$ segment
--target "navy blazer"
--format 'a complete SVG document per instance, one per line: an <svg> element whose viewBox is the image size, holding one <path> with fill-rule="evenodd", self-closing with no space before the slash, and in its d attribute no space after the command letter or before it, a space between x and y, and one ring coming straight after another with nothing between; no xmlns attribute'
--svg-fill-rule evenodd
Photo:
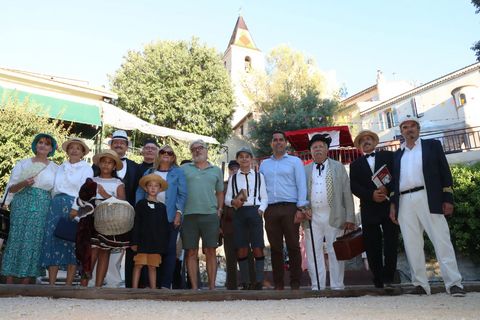
<svg viewBox="0 0 480 320"><path fill-rule="evenodd" d="M422 165L426 190L430 212L436 214L443 214L442 205L445 202L453 204L453 194L452 187L453 181L449 165L446 158L443 148L439 140L431 139L424 140L420 138L422 149ZM404 150L400 148L394 153L394 195L393 199L396 207L397 216L398 215L399 199L400 192L399 187L401 160Z"/></svg>
<svg viewBox="0 0 480 320"><path fill-rule="evenodd" d="M360 199L360 211L362 220L362 224L374 224L381 223L389 215L390 205L390 201L386 200L380 203L375 202L372 197L374 192L377 188L371 179L373 174L365 156L362 156L350 164L350 183L352 193ZM375 162L374 171L377 171L381 166L386 165L393 178L393 152L389 151L377 151L375 154ZM386 186L389 194L392 190L393 186L393 180Z"/></svg>

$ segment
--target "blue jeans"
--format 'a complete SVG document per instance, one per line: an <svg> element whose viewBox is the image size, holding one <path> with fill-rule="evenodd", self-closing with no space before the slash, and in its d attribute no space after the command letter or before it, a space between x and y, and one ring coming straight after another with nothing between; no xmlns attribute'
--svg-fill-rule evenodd
<svg viewBox="0 0 480 320"><path fill-rule="evenodd" d="M162 262L159 268L157 268L157 287L171 288L173 280L173 274L175 270L176 262L176 246L179 229L174 227L173 223L169 223L169 227L168 244L166 253L162 257Z"/></svg>

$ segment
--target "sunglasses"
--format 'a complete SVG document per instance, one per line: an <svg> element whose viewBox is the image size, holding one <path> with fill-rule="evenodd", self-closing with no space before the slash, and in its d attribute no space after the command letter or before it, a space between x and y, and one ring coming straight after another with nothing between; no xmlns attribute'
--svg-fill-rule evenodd
<svg viewBox="0 0 480 320"><path fill-rule="evenodd" d="M175 154L173 153L175 152L171 151L160 150L159 153L161 155L168 154L166 155L172 156Z"/></svg>

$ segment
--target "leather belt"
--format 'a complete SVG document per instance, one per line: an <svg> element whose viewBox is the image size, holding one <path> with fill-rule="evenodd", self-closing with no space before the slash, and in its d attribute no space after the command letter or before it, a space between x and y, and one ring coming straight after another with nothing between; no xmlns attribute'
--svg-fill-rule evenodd
<svg viewBox="0 0 480 320"><path fill-rule="evenodd" d="M402 191L401 190L400 195L403 195L409 193L413 193L424 189L424 186L419 186L421 187L416 187L408 190Z"/></svg>
<svg viewBox="0 0 480 320"><path fill-rule="evenodd" d="M283 206L292 205L296 205L296 203L294 202L278 202L270 204L267 206Z"/></svg>

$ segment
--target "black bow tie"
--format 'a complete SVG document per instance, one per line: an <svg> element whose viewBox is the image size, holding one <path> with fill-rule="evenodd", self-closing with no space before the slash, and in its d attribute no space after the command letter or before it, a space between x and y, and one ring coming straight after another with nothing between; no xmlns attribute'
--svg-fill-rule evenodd
<svg viewBox="0 0 480 320"><path fill-rule="evenodd" d="M364 156L367 158L372 157L375 157L375 152L373 152Z"/></svg>
<svg viewBox="0 0 480 320"><path fill-rule="evenodd" d="M127 159L128 158L125 157L121 158L121 161L126 161Z"/></svg>
<svg viewBox="0 0 480 320"><path fill-rule="evenodd" d="M316 165L316 169L317 168L319 172L319 176L321 176L321 173L324 169L324 165L323 163L319 164L321 163L317 163Z"/></svg>

